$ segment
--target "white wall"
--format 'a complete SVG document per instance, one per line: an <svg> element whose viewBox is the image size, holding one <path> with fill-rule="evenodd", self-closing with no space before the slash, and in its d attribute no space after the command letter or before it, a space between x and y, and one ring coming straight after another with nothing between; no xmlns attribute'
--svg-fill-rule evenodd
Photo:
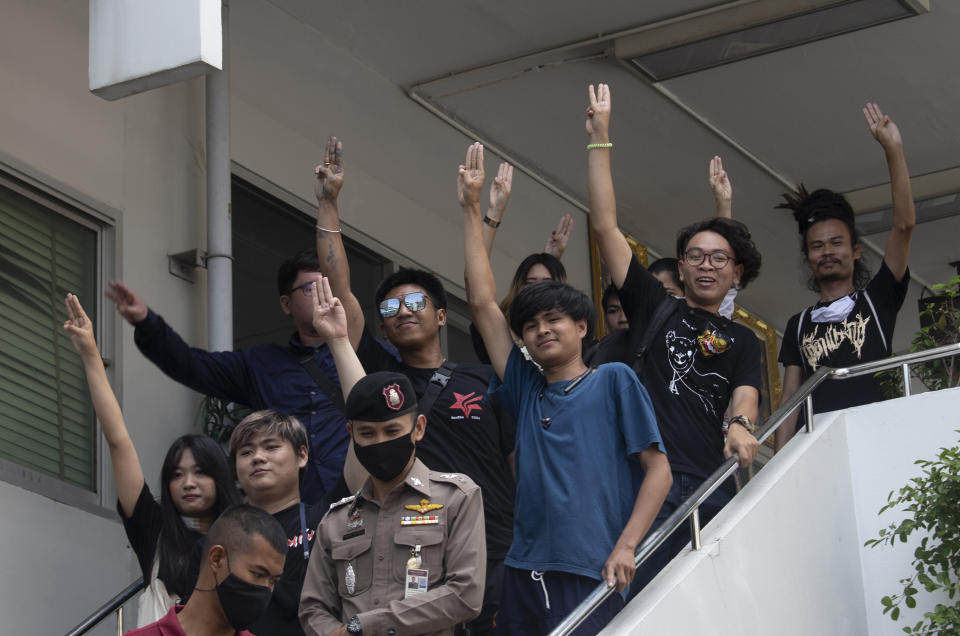
<svg viewBox="0 0 960 636"><path fill-rule="evenodd" d="M916 541L883 550L863 548L863 542L876 536L879 529L903 516L893 512L877 517L890 491L898 488L920 472L913 462L919 458L933 458L942 446L957 444L956 410L960 401L960 388L861 407L819 417L812 435L800 434L770 462L704 530L702 552L682 552L608 627L604 634L633 634L796 635L823 634L856 636L898 634L942 599L920 594L916 611L905 608L897 624L881 614L880 597L899 590L897 581L913 572L910 563Z"/></svg>

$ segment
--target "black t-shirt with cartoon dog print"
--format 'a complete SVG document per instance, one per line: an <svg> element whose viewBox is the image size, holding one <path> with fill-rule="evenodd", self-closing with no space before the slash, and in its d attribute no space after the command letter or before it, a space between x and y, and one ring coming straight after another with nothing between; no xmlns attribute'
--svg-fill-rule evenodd
<svg viewBox="0 0 960 636"><path fill-rule="evenodd" d="M749 385L759 390L761 385L761 346L757 337L749 328L707 311L689 307L684 301L678 301L678 309L668 318L646 353L640 378L651 397L672 470L687 473L704 480L724 461L722 421L735 388ZM661 284L633 257L619 296L631 329L644 330L658 305L667 294Z"/></svg>

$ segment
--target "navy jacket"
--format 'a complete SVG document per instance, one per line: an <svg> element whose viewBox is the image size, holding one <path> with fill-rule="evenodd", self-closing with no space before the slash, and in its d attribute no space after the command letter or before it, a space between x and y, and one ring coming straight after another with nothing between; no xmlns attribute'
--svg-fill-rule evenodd
<svg viewBox="0 0 960 636"><path fill-rule="evenodd" d="M311 352L323 373L339 388L339 379L327 345L309 347L301 344L295 332L287 348L267 343L238 351L211 352L191 347L157 314L151 310L143 321L135 325L135 342L142 353L170 377L198 392L259 409L269 408L297 417L306 427L310 442L308 466L301 491L302 499L307 503L319 503L342 474L349 437L346 428L347 420L298 361Z"/></svg>

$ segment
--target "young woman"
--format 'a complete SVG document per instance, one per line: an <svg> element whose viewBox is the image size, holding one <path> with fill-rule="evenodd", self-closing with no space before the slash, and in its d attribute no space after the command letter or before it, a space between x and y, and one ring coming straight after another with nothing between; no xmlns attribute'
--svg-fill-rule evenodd
<svg viewBox="0 0 960 636"><path fill-rule="evenodd" d="M211 438L200 435L186 435L175 440L168 451L161 470L162 489L159 504L153 497L145 481L140 461L124 422L118 402L109 384L95 340L93 326L75 295L67 294L66 305L69 318L63 325L83 364L93 404L109 447L118 497L118 508L130 543L136 554L148 587L139 600L138 622L140 626L154 622L166 614L172 604L189 596L196 580L201 552L194 547L222 511L240 501L224 452Z"/></svg>
<svg viewBox="0 0 960 636"><path fill-rule="evenodd" d="M547 280L566 282L566 271L560 260L551 254L545 252L531 254L520 263L512 279L508 292L499 305L504 315L509 317L510 307L514 299L520 291L530 284ZM490 364L490 359L485 348L483 340L475 327L471 324L471 336L475 352L480 361L485 364ZM515 341L520 341L519 337L515 337Z"/></svg>

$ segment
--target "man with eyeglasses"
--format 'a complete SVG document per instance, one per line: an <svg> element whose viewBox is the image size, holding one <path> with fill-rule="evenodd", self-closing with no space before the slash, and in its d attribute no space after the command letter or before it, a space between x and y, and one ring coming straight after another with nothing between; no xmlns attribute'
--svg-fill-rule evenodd
<svg viewBox="0 0 960 636"><path fill-rule="evenodd" d="M480 615L466 627L460 627L459 633L481 634L492 633L497 609L504 559L512 541L514 491L513 452L515 429L513 419L487 394L493 371L489 365L453 362L444 359L439 332L446 323L447 298L442 283L432 273L415 269L402 269L383 280L374 293L381 317L381 334L399 352L400 361L368 332L364 332L356 352L366 372L390 371L400 373L411 380L419 405L419 412L427 417L426 434L417 445L417 456L432 470L445 474L464 473L480 486L483 500L487 550L486 582L483 607ZM351 451L348 455L345 477L350 492L356 492L366 477Z"/></svg>
<svg viewBox="0 0 960 636"><path fill-rule="evenodd" d="M322 269L346 309L351 342L356 346L363 328L360 306L350 290L346 258L339 230L338 197L343 181L342 145L332 136L327 145L323 163L315 168L315 191L318 201L317 232L317 250L304 250L283 262L278 271L278 291L281 310L292 319L296 330L286 346L264 344L241 350L213 352L191 347L157 314L127 286L118 281L111 282L107 295L116 302L119 313L135 327L135 341L141 352L171 378L201 393L227 401L246 405L256 410L269 409L297 417L306 427L309 437L309 460L301 488L301 498L305 503L318 504L336 484L342 474L348 440L344 404L334 363L327 347L312 325L312 286L320 282ZM318 261L317 252L326 256L322 264Z"/></svg>
<svg viewBox="0 0 960 636"><path fill-rule="evenodd" d="M760 447L754 435L761 381L761 345L753 331L720 315L719 310L726 294L736 283L742 289L759 274L761 257L745 225L727 218L711 218L686 227L679 233L676 246L680 277L685 290L684 298L674 299L638 261L618 227L611 168L611 145L608 132L611 107L609 87L601 83L597 92L590 85L586 127L590 140L587 152L591 226L619 296L636 343L651 338L637 373L651 397L673 475L673 484L652 528L656 529L726 458L737 452L741 468L751 464ZM638 571L633 588L637 592L690 541L684 526L674 533ZM730 500L736 486L730 479L700 506L701 523L706 523ZM624 350L624 362L630 363L637 352Z"/></svg>

